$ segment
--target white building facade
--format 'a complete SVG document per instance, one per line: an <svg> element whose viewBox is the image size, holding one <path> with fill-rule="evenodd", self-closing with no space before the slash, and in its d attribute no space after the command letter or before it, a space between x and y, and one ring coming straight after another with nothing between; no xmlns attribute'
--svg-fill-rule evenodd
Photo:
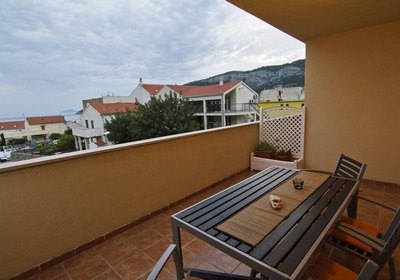
<svg viewBox="0 0 400 280"><path fill-rule="evenodd" d="M202 128L206 129L256 121L258 118L257 104L259 95L244 83L240 81L232 81L225 83L222 81L218 84L199 86L171 85L151 84L144 84L140 82L130 95L131 101L136 101L143 104L150 100L150 96L163 96L167 94L174 93L194 103L195 109L195 115L197 116Z"/></svg>
<svg viewBox="0 0 400 280"><path fill-rule="evenodd" d="M299 101L304 100L305 96L304 89L303 87L284 87L280 86L273 89L268 89L261 91L259 101L264 102L285 101Z"/></svg>
<svg viewBox="0 0 400 280"><path fill-rule="evenodd" d="M115 103L109 103L105 104L101 103L87 103L87 106L83 110L81 117L81 124L72 128L72 133L75 139L75 146L77 150L83 150L97 148L97 147L111 144L106 137L105 124L107 120L110 121L116 114L128 111L137 111L138 105L126 102L119 102Z"/></svg>

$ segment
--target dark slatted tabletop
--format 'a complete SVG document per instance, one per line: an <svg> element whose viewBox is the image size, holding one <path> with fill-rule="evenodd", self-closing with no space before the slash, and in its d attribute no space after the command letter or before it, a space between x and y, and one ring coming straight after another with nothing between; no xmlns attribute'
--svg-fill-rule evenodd
<svg viewBox="0 0 400 280"><path fill-rule="evenodd" d="M177 223L196 234L205 241L209 238L217 238L225 248L226 253L233 248L272 267L289 276L298 268L300 262L307 254L329 222L337 213L343 202L355 186L355 181L330 176L317 188L284 219L257 244L253 245L247 243L219 230L218 226L238 212L265 195L272 192L275 188L294 177L300 171L275 167L263 171L237 184L232 187L209 198L177 214L172 217Z"/></svg>

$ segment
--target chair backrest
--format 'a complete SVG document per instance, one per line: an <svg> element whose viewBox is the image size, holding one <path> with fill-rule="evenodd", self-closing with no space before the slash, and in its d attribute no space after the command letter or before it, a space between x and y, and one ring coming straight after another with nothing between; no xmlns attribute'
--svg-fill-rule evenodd
<svg viewBox="0 0 400 280"><path fill-rule="evenodd" d="M381 266L386 263L391 256L398 245L400 241L400 208L398 208L393 218L387 229L383 235L382 238L385 242L384 248L380 251L374 251L371 257L372 260Z"/></svg>
<svg viewBox="0 0 400 280"><path fill-rule="evenodd" d="M338 177L351 178L349 179L361 180L364 174L366 167L366 165L343 154L341 154L335 170L333 175Z"/></svg>

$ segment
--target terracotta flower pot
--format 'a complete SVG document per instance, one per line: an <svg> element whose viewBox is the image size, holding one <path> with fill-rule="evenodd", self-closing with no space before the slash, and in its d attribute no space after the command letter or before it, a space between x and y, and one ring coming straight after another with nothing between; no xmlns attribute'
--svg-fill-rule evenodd
<svg viewBox="0 0 400 280"><path fill-rule="evenodd" d="M287 161L292 161L293 159L292 155L283 155L275 154L275 158L276 160Z"/></svg>
<svg viewBox="0 0 400 280"><path fill-rule="evenodd" d="M274 158L274 152L272 151L255 151L254 154L257 158L258 157L270 159Z"/></svg>

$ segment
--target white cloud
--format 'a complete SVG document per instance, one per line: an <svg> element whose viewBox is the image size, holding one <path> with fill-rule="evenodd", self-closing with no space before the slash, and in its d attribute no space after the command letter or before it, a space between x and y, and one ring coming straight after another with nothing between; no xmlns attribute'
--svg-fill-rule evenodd
<svg viewBox="0 0 400 280"><path fill-rule="evenodd" d="M176 83L184 83L232 70L248 70L266 65L286 63L304 57L304 48L303 44L269 26L265 23L223 0L204 0L200 1L174 0L110 1L106 0L68 1L64 0L10 1L0 1L0 70L0 116L5 113L37 111L49 109L62 110L71 106L80 106L82 98L97 97L110 91L120 95L128 95L136 85L139 77L143 77L145 82ZM17 102L9 96L17 96L24 102Z"/></svg>

